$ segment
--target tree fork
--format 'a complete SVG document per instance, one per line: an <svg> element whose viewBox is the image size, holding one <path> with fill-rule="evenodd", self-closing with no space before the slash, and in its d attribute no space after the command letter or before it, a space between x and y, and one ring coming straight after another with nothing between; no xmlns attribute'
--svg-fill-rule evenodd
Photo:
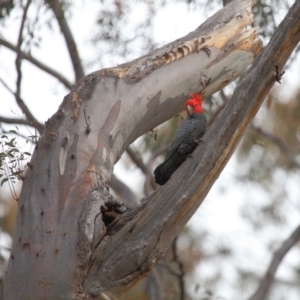
<svg viewBox="0 0 300 300"><path fill-rule="evenodd" d="M196 210L228 160L238 139L230 140L232 136L224 135L222 140L212 135L223 126L238 126L240 118L232 114L225 125L220 123L221 116L227 111L228 105L216 119L207 134L209 142L199 146L193 159L187 161L165 186L156 190L141 207L131 210L112 198L108 191L109 182L113 167L123 152L135 139L183 110L184 102L191 92L199 91L202 75L210 81L203 93L208 96L219 90L239 76L248 65L252 63L263 45L257 37L257 29L246 27L253 22L251 8L255 1L232 1L190 34L129 63L113 68L98 71L82 78L65 98L58 111L46 124L46 128L38 143L30 164L35 167L27 171L19 202L19 208L11 258L6 271L3 290L5 299L82 299L96 298L102 294L111 295L115 298L137 280L146 275L168 248L174 238ZM218 145L222 151L211 147ZM183 176L187 172L193 176ZM278 59L277 65L283 65ZM245 103L242 98L239 103Z"/></svg>

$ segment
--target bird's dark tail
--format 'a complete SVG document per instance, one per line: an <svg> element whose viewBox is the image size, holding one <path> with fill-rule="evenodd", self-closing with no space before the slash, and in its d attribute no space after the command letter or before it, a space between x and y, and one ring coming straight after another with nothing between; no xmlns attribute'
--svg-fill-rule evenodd
<svg viewBox="0 0 300 300"><path fill-rule="evenodd" d="M165 174L164 171L164 163L161 164L154 170L155 182L160 185L164 185L169 179L170 177Z"/></svg>

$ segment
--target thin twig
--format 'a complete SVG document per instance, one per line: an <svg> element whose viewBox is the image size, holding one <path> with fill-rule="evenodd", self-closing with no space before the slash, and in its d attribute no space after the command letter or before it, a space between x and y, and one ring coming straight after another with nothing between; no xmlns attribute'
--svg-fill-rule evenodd
<svg viewBox="0 0 300 300"><path fill-rule="evenodd" d="M63 4L58 0L48 0L47 2L50 7L53 11L65 40L69 53L72 63L75 75L76 81L77 81L83 77L85 76L84 72L77 47L73 35L65 17L65 13L64 11Z"/></svg>
<svg viewBox="0 0 300 300"><path fill-rule="evenodd" d="M26 120L19 118L11 118L0 116L0 123L13 124L18 124L23 125L30 126L34 128L36 127L32 124L32 123L27 120Z"/></svg>
<svg viewBox="0 0 300 300"><path fill-rule="evenodd" d="M148 161L146 165L149 171L150 169L151 171L154 162L156 158L160 155L164 153L168 150L170 146L168 145L162 145L160 148L153 152Z"/></svg>
<svg viewBox="0 0 300 300"><path fill-rule="evenodd" d="M299 280L298 282L296 277L293 281L291 278L291 280L284 278L274 278L274 280L273 284L284 286L288 288L294 288L299 286ZM256 273L249 271L244 271L243 274L244 277L248 280L260 282L261 280L261 274L259 275Z"/></svg>
<svg viewBox="0 0 300 300"><path fill-rule="evenodd" d="M178 256L177 249L177 238L179 237L176 237L173 242L172 245L173 257L173 261L174 261L178 264L179 270L178 280L179 282L179 300L184 300L185 296L184 278L185 272L184 274L183 264Z"/></svg>
<svg viewBox="0 0 300 300"><path fill-rule="evenodd" d="M115 174L112 174L110 184L111 187L119 197L122 202L124 202L127 206L132 207L136 206L140 204L136 196L128 186L117 177L116 176Z"/></svg>
<svg viewBox="0 0 300 300"><path fill-rule="evenodd" d="M163 145L151 155L148 161L145 165L148 170L152 170L153 164L153 163L158 156L164 153L169 149L169 145ZM151 173L151 176L146 176L146 181L145 179L144 187L145 195L149 194L154 189L153 187L154 183L153 176Z"/></svg>
<svg viewBox="0 0 300 300"><path fill-rule="evenodd" d="M297 227L292 233L289 238L285 240L281 247L275 252L272 260L264 277L260 283L258 288L255 292L249 299L250 300L261 300L266 299L266 296L274 280L275 274L280 264L284 257L288 252L300 239L300 225L297 226Z"/></svg>
<svg viewBox="0 0 300 300"><path fill-rule="evenodd" d="M25 52L20 50L19 53L20 57L30 62L42 70L51 75L60 81L67 89L71 89L72 87L72 83L66 78L58 72L33 57L29 54ZM18 52L17 47L0 37L0 45L2 45L11 50L15 52Z"/></svg>
<svg viewBox="0 0 300 300"><path fill-rule="evenodd" d="M17 97L20 97L21 93L21 84L22 78L21 65L21 61L22 59L20 53L23 40L23 32L28 11L29 7L31 3L31 0L28 0L24 8L23 16L21 22L18 36L17 49L17 56L15 62L17 73L16 93L16 99L18 103Z"/></svg>
<svg viewBox="0 0 300 300"><path fill-rule="evenodd" d="M24 119L24 124L30 123L27 125L29 125L37 129L40 135L44 130L44 125L37 121L37 119L33 116L31 112L26 105L22 98L12 91L12 90L0 77L0 81L7 90L13 95L14 95L19 106L25 115L28 120L26 122Z"/></svg>
<svg viewBox="0 0 300 300"><path fill-rule="evenodd" d="M223 88L220 92L221 97L223 101L223 102L217 109L210 118L207 123L207 127L209 127L213 122L219 113L224 109L228 102L230 98L224 93Z"/></svg>
<svg viewBox="0 0 300 300"><path fill-rule="evenodd" d="M17 73L16 87L16 91L15 94L1 78L2 85L3 84L15 97L16 101L20 108L28 119L38 130L40 134L41 134L43 130L43 126L36 120L21 97L21 87L22 77L21 64L22 60L21 53L21 48L23 40L23 32L30 4L31 4L31 0L28 0L24 8L24 10L21 22L18 36L17 49L17 54L15 62L16 69Z"/></svg>
<svg viewBox="0 0 300 300"><path fill-rule="evenodd" d="M298 163L289 147L288 146L282 139L272 134L266 132L261 128L257 127L252 124L250 128L255 131L255 132L260 134L271 141L275 143L282 151L286 157L292 165L292 166L296 168L300 168L300 163Z"/></svg>
<svg viewBox="0 0 300 300"><path fill-rule="evenodd" d="M170 145L162 145L161 147L154 152L152 154L149 160L148 161L147 165L149 169L149 166L153 164L154 160L160 155L164 153L169 149Z"/></svg>
<svg viewBox="0 0 300 300"><path fill-rule="evenodd" d="M32 143L33 142L32 139L25 135L19 132L18 133L18 137L20 137L27 141ZM0 123L0 134L9 134L12 133L8 130L5 130L1 125Z"/></svg>
<svg viewBox="0 0 300 300"><path fill-rule="evenodd" d="M145 174L146 178L149 178L149 181L151 185L151 188L154 190L156 186L153 180L153 176L149 168L144 163L139 153L129 146L128 148L127 146L126 152L134 163L135 163L137 167L139 167L141 171Z"/></svg>
<svg viewBox="0 0 300 300"><path fill-rule="evenodd" d="M160 260L158 264L160 267L164 267L171 275L178 277L180 276L180 274L172 269L167 263L161 261Z"/></svg>
<svg viewBox="0 0 300 300"><path fill-rule="evenodd" d="M295 49L292 56L290 58L285 68L286 70L290 68L293 64L295 60L298 56L298 52L300 51L300 45L298 45Z"/></svg>

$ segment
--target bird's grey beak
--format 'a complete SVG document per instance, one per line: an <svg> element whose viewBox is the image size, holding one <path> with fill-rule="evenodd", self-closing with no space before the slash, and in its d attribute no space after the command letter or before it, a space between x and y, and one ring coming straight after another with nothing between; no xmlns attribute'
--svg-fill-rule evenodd
<svg viewBox="0 0 300 300"><path fill-rule="evenodd" d="M193 109L192 106L188 105L187 104L187 108L188 114L192 114L193 113Z"/></svg>

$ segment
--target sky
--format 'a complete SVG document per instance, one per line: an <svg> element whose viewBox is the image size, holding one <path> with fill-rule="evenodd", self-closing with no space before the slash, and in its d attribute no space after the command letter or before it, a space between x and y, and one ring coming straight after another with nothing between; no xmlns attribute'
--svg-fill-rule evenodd
<svg viewBox="0 0 300 300"><path fill-rule="evenodd" d="M299 212L292 212L291 217L287 224L283 224L278 232L272 232L262 229L254 236L251 226L241 218L240 211L241 207L248 201L260 203L268 201L266 193L258 188L243 185L235 180L236 169L240 167L237 158L233 156L216 182L202 205L189 222L188 226L195 232L204 228L211 236L211 241L205 246L208 252L213 250L214 244L220 241L234 248L242 249L236 253L234 265L246 266L251 270L264 272L271 258L271 254L274 249L267 249L261 241L261 239L271 243L275 235L279 242L286 238L298 224L299 218ZM22 85L22 96L35 116L39 121L44 122L55 113L63 98L69 92L56 80L40 71L25 60L22 67L24 78ZM198 26L205 20L207 12L200 14L187 9L185 5L181 4L176 6L169 5L159 11L155 19L153 34L157 43L161 45L187 34ZM84 61L89 61L91 57L98 55L88 42L93 33L99 5L98 1L77 1L70 20L70 24ZM60 36L58 27L54 26L52 31L44 28L40 33L42 40L40 48L32 50L32 55L57 70L62 70L62 72L70 81L74 81L71 63L66 53L66 47L63 40ZM0 75L13 90L15 86L15 71L14 67L15 54L0 46ZM140 193L137 182L142 180L143 176L140 171L133 166L129 167L120 161L115 168L116 174L136 192ZM0 83L0 99L1 115L13 117L20 114L14 99ZM278 97L293 91L299 77L294 75L299 71L299 63L295 63L283 79L283 83L278 91ZM20 15L15 13L6 28L1 27L0 34L14 44L17 38ZM299 263L299 252L295 249L286 256L285 261L278 271L278 277L291 277L289 265ZM230 281L234 282L237 275L234 271L232 261L225 260L218 265L231 275ZM196 269L195 281L203 274L211 272L216 265L210 264L200 264ZM226 299L230 299L234 292L231 285L224 283L216 291ZM137 5L130 19L138 21L143 19L143 5ZM287 184L291 185L291 190L295 190L299 180L297 176L290 176L287 180ZM115 62L113 58L108 58L105 67L110 67L112 63L123 63L118 56ZM289 201L298 201L294 198L299 195L299 186L294 193L289 194ZM7 245L10 241L0 234L0 252L1 245ZM98 69L89 65L88 73ZM295 295L290 300L299 299L299 296ZM135 45L137 54L139 52L138 45ZM213 14L213 8L208 14ZM279 181L284 174L279 175ZM25 129L24 134L29 133Z"/></svg>

